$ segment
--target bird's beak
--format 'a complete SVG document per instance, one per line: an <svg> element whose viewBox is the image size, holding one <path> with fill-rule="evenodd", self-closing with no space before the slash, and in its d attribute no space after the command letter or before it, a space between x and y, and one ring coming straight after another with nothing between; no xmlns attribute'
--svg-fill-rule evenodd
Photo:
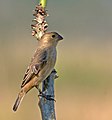
<svg viewBox="0 0 112 120"><path fill-rule="evenodd" d="M59 41L63 39L64 38L60 35L59 34L58 39Z"/></svg>

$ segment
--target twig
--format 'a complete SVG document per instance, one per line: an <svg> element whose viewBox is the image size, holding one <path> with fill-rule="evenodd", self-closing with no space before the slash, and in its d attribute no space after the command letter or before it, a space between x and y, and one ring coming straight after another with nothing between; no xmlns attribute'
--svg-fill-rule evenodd
<svg viewBox="0 0 112 120"><path fill-rule="evenodd" d="M53 99L51 100L47 100L46 98L42 97L40 97L39 104L40 109L42 117L42 120L56 120L55 110L54 103L55 99L54 101L54 81L56 73L57 72L52 72L49 77L45 80L45 83L44 81L42 87L44 88L42 90L44 95L49 95L53 97ZM47 87L45 91L45 89L47 83Z"/></svg>

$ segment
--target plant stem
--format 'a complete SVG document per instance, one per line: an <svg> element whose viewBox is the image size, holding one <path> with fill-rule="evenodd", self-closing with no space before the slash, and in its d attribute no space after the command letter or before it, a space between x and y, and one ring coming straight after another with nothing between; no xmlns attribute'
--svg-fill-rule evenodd
<svg viewBox="0 0 112 120"><path fill-rule="evenodd" d="M42 82L42 93L46 96L50 95L52 100L48 100L45 98L41 96L39 98L39 105L42 117L42 120L56 120L55 106L54 99L54 79L57 78L56 72L57 71L53 70L47 79ZM36 7L34 11L34 15L33 13L34 19L33 18L34 23L31 25L32 29L32 36L36 37L37 40L41 40L42 34L43 36L46 32L48 28L48 25L45 18L48 16L48 15L45 9L46 3L47 0L40 0L40 4L36 6Z"/></svg>
<svg viewBox="0 0 112 120"><path fill-rule="evenodd" d="M47 0L40 0L40 4L41 4L43 8L46 7Z"/></svg>
<svg viewBox="0 0 112 120"><path fill-rule="evenodd" d="M56 120L55 105L53 100L47 100L43 97L40 97L39 104L40 109L42 117L42 120ZM43 90L44 95L47 95L45 96L50 95L54 98L54 82L56 81L54 81L56 73L57 72L52 72L48 78L44 81L42 85L43 89L42 92ZM46 85L47 89L45 90L44 90Z"/></svg>

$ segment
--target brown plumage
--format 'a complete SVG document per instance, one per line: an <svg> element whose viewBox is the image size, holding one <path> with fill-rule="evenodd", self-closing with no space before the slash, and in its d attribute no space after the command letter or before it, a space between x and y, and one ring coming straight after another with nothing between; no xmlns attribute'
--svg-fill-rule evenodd
<svg viewBox="0 0 112 120"><path fill-rule="evenodd" d="M63 39L58 33L54 32L48 32L50 33L45 33L42 37L40 41L38 43L38 47L33 57L29 66L28 67L24 76L20 91L13 107L13 110L16 111L22 100L27 92L34 87L38 86L40 82L41 82L47 78L49 76L53 69L55 65L56 59L56 48L58 41L62 40Z"/></svg>

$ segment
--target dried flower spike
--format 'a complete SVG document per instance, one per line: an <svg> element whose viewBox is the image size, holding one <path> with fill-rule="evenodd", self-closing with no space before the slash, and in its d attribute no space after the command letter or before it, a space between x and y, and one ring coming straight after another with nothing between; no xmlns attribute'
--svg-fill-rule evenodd
<svg viewBox="0 0 112 120"><path fill-rule="evenodd" d="M41 6L43 5L40 4L38 5L37 5L35 9L33 14L34 18L34 19L31 21L36 22L31 25L32 31L32 36L35 36L37 40L41 40L40 39L45 32L47 31L48 27L48 25L45 19L48 15L46 12L45 8Z"/></svg>

